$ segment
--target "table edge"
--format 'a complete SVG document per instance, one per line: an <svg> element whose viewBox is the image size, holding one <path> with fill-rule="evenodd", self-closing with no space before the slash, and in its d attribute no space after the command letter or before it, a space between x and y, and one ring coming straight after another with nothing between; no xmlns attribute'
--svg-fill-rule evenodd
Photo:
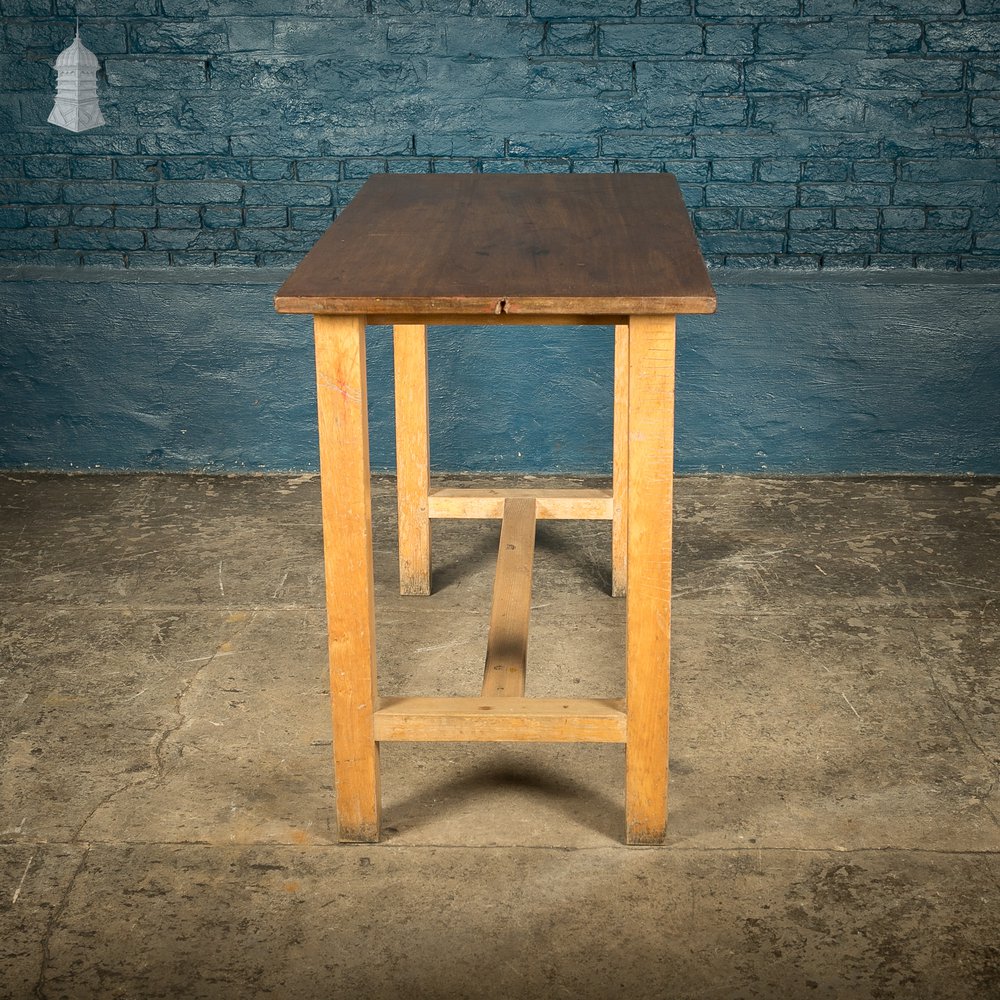
<svg viewBox="0 0 1000 1000"><path fill-rule="evenodd" d="M622 297L584 297L520 296L508 298L484 297L446 297L423 298L297 296L275 295L274 306L277 313L302 314L389 316L407 315L430 316L436 314L480 316L486 319L499 316L543 316L578 315L619 317L625 315L711 314L717 310L717 296L713 293L704 295Z"/></svg>

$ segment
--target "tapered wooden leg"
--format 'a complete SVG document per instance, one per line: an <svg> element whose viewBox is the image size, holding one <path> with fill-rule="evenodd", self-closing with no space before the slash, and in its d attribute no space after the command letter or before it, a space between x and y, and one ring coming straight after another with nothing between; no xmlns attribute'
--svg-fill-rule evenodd
<svg viewBox="0 0 1000 1000"><path fill-rule="evenodd" d="M658 844L664 839L667 813L671 563L675 345L675 321L673 316L632 316L629 322L627 604L626 840L630 844Z"/></svg>
<svg viewBox="0 0 1000 1000"><path fill-rule="evenodd" d="M374 711L377 694L374 636L374 596L365 358L365 317L315 315L315 332L323 527L336 798L340 841L373 842L379 839L380 813L379 756L374 734Z"/></svg>
<svg viewBox="0 0 1000 1000"><path fill-rule="evenodd" d="M431 530L428 509L429 477L429 445L426 328L422 325L396 325L394 329L395 407L397 486L400 593L404 595L429 595L431 591Z"/></svg>
<svg viewBox="0 0 1000 1000"><path fill-rule="evenodd" d="M626 595L627 551L628 438L628 372L629 358L627 325L617 325L614 334L614 395L613 418L613 508L612 531L612 596L619 597Z"/></svg>

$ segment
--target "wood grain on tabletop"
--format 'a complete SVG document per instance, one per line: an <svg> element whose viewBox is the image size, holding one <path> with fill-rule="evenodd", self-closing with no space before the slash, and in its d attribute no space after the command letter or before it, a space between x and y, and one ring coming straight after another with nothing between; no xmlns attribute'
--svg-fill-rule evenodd
<svg viewBox="0 0 1000 1000"><path fill-rule="evenodd" d="M639 314L700 313L715 311L715 296L675 178L670 174L537 175L379 175L371 177L279 290L275 300L278 311L378 315L399 313L506 314L526 313Z"/></svg>

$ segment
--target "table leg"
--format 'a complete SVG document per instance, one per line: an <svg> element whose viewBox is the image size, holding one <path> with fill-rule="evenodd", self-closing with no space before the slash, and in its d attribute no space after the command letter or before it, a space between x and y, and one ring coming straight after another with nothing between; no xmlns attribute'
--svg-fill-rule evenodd
<svg viewBox="0 0 1000 1000"><path fill-rule="evenodd" d="M629 844L658 844L664 839L667 814L671 561L674 405L675 321L673 316L632 316L629 323L628 456L626 759L626 839Z"/></svg>
<svg viewBox="0 0 1000 1000"><path fill-rule="evenodd" d="M374 595L365 356L365 317L316 315L314 319L316 356L323 528L336 799L340 841L373 842L379 839L380 805L378 745L374 736L374 711L377 694L374 634Z"/></svg>
<svg viewBox="0 0 1000 1000"><path fill-rule="evenodd" d="M429 478L429 445L426 328L422 325L396 325L393 330L395 385L395 414L400 593L404 595L429 595L431 591L431 531L428 510Z"/></svg>
<svg viewBox="0 0 1000 1000"><path fill-rule="evenodd" d="M625 325L616 325L614 332L613 475L612 562L612 597L626 596L627 541L628 453L628 411L629 359L628 343L629 327Z"/></svg>

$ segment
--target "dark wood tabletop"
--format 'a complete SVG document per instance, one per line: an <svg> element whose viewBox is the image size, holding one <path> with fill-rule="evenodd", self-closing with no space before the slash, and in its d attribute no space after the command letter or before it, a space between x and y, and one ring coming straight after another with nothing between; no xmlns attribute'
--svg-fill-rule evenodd
<svg viewBox="0 0 1000 1000"><path fill-rule="evenodd" d="M276 293L275 305L278 312L383 315L481 314L602 315L712 313L717 301L675 178L671 174L381 175L372 176Z"/></svg>

